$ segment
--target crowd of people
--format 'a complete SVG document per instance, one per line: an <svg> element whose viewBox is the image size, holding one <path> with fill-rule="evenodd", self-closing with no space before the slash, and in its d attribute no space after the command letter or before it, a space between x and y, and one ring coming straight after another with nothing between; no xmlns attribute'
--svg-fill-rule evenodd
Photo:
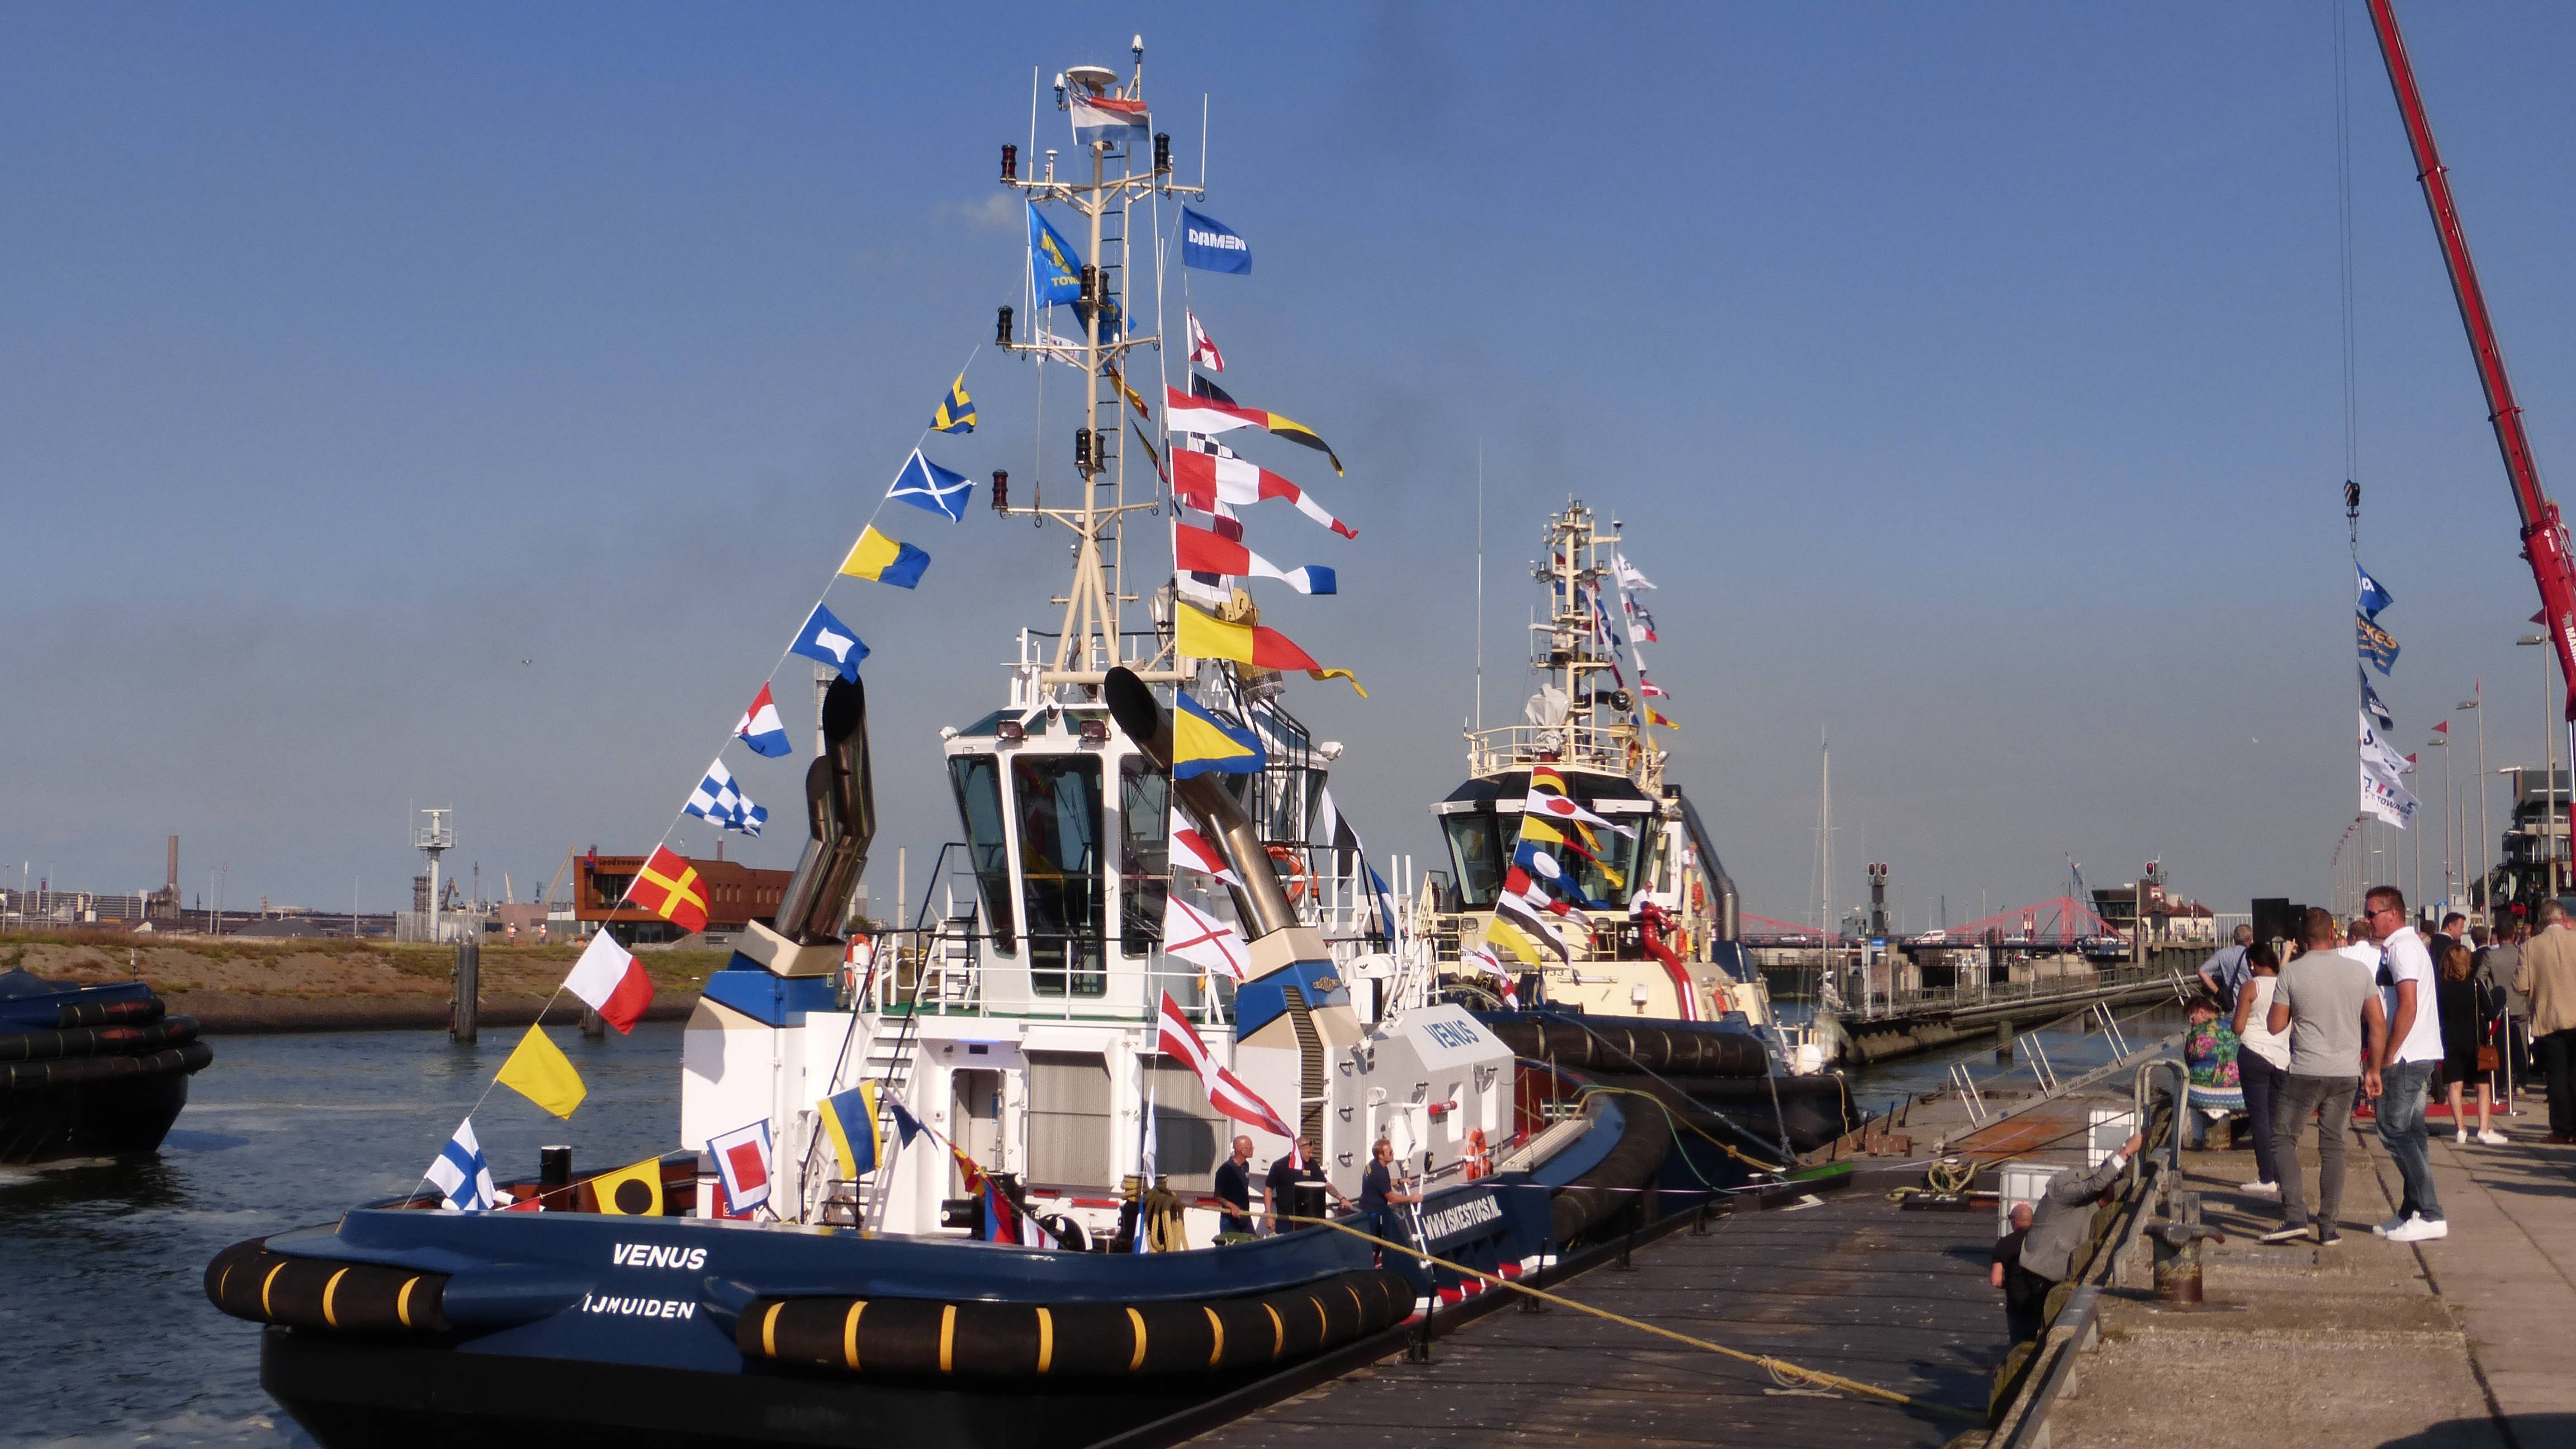
<svg viewBox="0 0 2576 1449"><path fill-rule="evenodd" d="M2454 912L2429 934L2410 923L2403 891L2384 885L2367 891L2362 915L2348 926L2323 908L2306 910L2292 939L2276 947L2244 927L2200 968L2200 986L2187 1003L2188 1141L2198 1147L2212 1125L2243 1113L2256 1173L2241 1191L2279 1201L2279 1222L2261 1242L2336 1244L2351 1119L2367 1104L2378 1139L2403 1183L2398 1210L2371 1231L2399 1243L2443 1240L2449 1231L2431 1168L2428 1108L2446 1102L2456 1144L2508 1145L2492 1119L2511 1107L2507 1083L2536 1076L2545 1083L2550 1144L2576 1144L2576 925L2557 901L2543 901L2528 921L2504 920L2491 932ZM2017 1340L2036 1333L2038 1305L2052 1284L2054 1224L2077 1223L2139 1143L2134 1139L2101 1170L2060 1174L2039 1204L2018 1206L1995 1252L1991 1282L2005 1293L2008 1322ZM2298 1154L2301 1137L2317 1133L2316 1195L2311 1207Z"/></svg>

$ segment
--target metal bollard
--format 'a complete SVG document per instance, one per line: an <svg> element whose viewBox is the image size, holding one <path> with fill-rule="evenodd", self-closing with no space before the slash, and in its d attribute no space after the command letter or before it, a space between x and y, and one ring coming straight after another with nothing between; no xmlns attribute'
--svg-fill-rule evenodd
<svg viewBox="0 0 2576 1449"><path fill-rule="evenodd" d="M2171 1220L2146 1230L2154 1242L2154 1275L2156 1300L2162 1304L2197 1305L2203 1302L2203 1267L2201 1245L2204 1241L2224 1241L2224 1234L2202 1223L2199 1193L2174 1192L2170 1198Z"/></svg>
<svg viewBox="0 0 2576 1449"><path fill-rule="evenodd" d="M604 1020L596 1010L587 1008L583 1011L580 1021L580 1033L585 1039L599 1040L604 1038L606 1025Z"/></svg>

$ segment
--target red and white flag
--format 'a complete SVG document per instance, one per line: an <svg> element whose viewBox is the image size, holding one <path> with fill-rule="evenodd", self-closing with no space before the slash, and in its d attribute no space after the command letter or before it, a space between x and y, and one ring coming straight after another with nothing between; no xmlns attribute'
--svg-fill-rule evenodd
<svg viewBox="0 0 2576 1449"><path fill-rule="evenodd" d="M1166 956L1180 959L1240 982L1248 977L1248 946L1242 937L1230 926L1185 903L1177 894L1167 894L1163 926L1163 948Z"/></svg>
<svg viewBox="0 0 2576 1449"><path fill-rule="evenodd" d="M1166 426L1169 431L1212 434L1248 427L1267 429L1271 423L1269 412L1219 402L1211 398L1189 394L1167 385Z"/></svg>
<svg viewBox="0 0 2576 1449"><path fill-rule="evenodd" d="M628 1033L652 1001L653 989L648 976L635 958L603 929L582 953L565 982L565 987L622 1034Z"/></svg>
<svg viewBox="0 0 2576 1449"><path fill-rule="evenodd" d="M1225 370L1222 354L1195 317L1194 312L1184 311L1189 349L1189 361L1205 366L1211 371L1221 373Z"/></svg>
<svg viewBox="0 0 2576 1449"><path fill-rule="evenodd" d="M1158 1046L1162 1054L1180 1057L1193 1069L1207 1092L1211 1106L1227 1117L1295 1142L1298 1134L1257 1094L1230 1071L1217 1065L1189 1022L1166 991L1161 997Z"/></svg>
<svg viewBox="0 0 2576 1449"><path fill-rule="evenodd" d="M1326 566L1306 566L1284 569L1253 553L1234 537L1174 520L1172 525L1175 568L1182 572L1267 578L1285 583L1298 592L1311 595L1329 595L1337 593L1336 571Z"/></svg>
<svg viewBox="0 0 2576 1449"><path fill-rule="evenodd" d="M1149 119L1146 103L1139 99L1128 99L1102 94L1090 94L1077 90L1069 97L1068 108L1077 145L1107 144L1113 149L1145 139Z"/></svg>
<svg viewBox="0 0 2576 1449"><path fill-rule="evenodd" d="M1334 517L1295 484L1244 459L1186 448L1176 448L1172 456L1172 485L1177 498L1202 512L1214 513L1219 503L1242 506L1269 499L1286 500L1307 516L1346 538L1356 538L1356 531Z"/></svg>
<svg viewBox="0 0 2576 1449"><path fill-rule="evenodd" d="M1170 863L1175 867L1202 872L1237 886L1244 885L1242 878L1228 865L1220 852L1198 831L1175 822L1169 847Z"/></svg>

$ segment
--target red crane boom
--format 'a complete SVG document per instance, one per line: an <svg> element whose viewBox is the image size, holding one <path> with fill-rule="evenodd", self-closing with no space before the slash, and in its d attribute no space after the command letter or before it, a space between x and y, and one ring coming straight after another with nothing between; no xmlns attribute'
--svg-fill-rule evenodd
<svg viewBox="0 0 2576 1449"><path fill-rule="evenodd" d="M2419 175L2490 410L2490 418L2514 494L2524 548L2541 597L2542 612L2568 688L2566 718L2576 721L2576 569L2572 569L2567 535L2556 506L2544 492L2456 208L2390 0L2367 0L2380 48L2419 171Z"/></svg>

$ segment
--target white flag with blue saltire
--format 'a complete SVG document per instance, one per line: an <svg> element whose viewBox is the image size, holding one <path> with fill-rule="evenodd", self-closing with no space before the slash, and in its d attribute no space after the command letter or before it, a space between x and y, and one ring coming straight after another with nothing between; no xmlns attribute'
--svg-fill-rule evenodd
<svg viewBox="0 0 2576 1449"><path fill-rule="evenodd" d="M715 821L724 829L758 837L769 813L744 796L724 763L719 759L711 764L705 778L693 792L684 808L686 813Z"/></svg>
<svg viewBox="0 0 2576 1449"><path fill-rule="evenodd" d="M489 1210L499 1199L488 1163L480 1149L469 1118L465 1119L425 1173L426 1178L443 1193L442 1210L468 1212Z"/></svg>

